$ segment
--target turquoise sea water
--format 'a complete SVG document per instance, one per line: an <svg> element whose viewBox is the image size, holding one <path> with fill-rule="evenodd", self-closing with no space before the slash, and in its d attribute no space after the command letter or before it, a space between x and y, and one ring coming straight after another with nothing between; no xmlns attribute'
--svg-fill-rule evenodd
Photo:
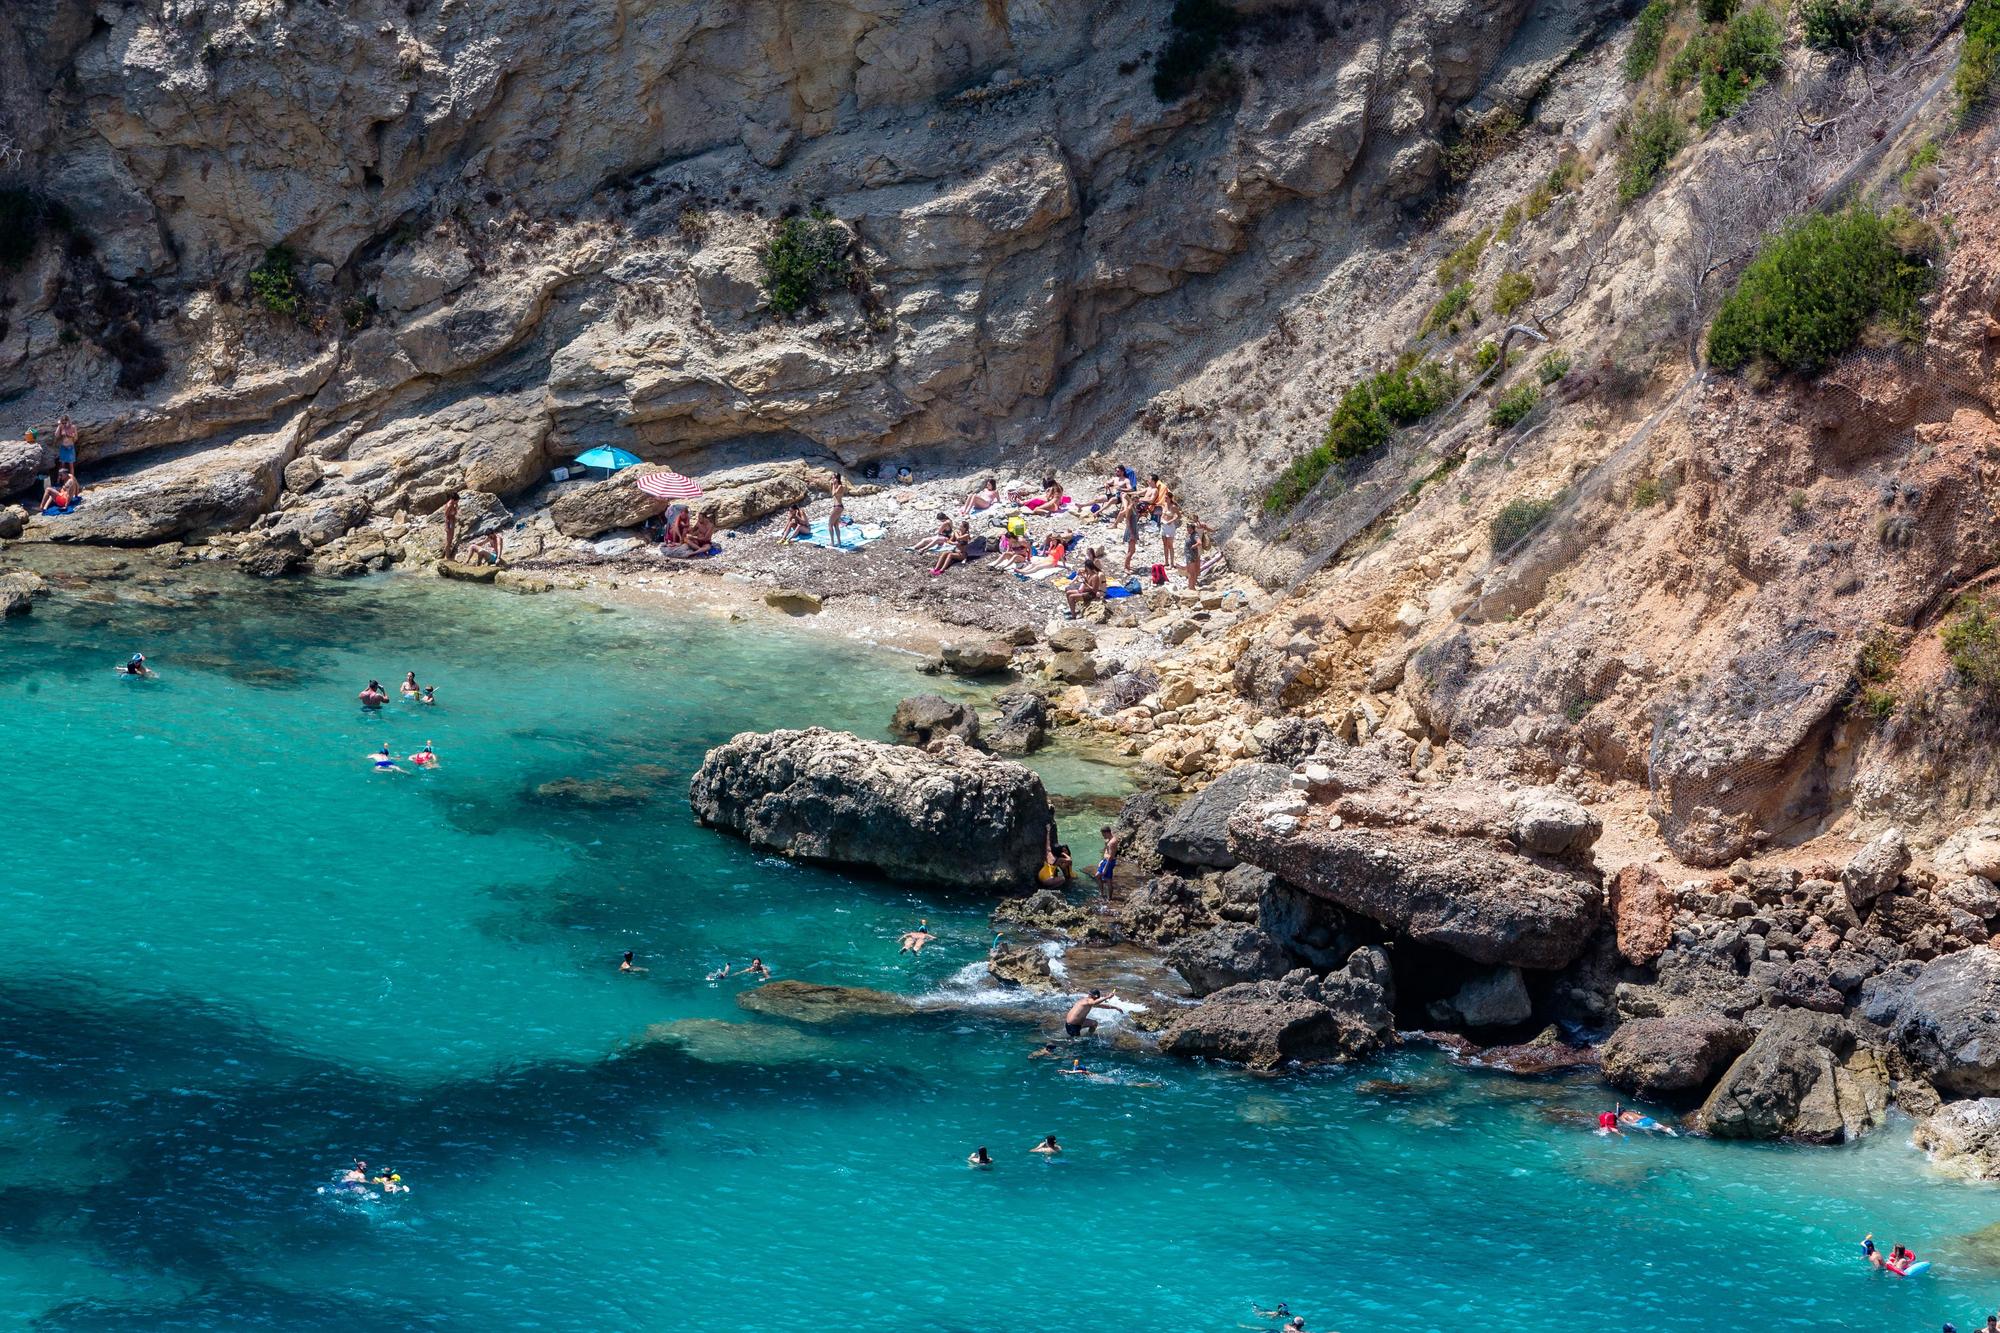
<svg viewBox="0 0 2000 1333"><path fill-rule="evenodd" d="M818 722L877 734L896 697L929 685L902 661L774 629L619 612L404 580L268 588L228 579L226 597L176 605L54 603L0 630L0 722L11 742L0 792L12 836L0 890L0 1326L52 1329L294 1329L1227 1330L1255 1324L1248 1301L1289 1300L1315 1330L1534 1330L1967 1329L2000 1299L2000 1242L1962 1239L2000 1220L2000 1193L1933 1180L1897 1126L1852 1151L1597 1139L1574 1122L1604 1100L1589 1081L1526 1082L1456 1072L1415 1051L1362 1067L1271 1080L1099 1051L1109 1083L1060 1078L1019 1024L970 1013L813 1031L748 1016L706 971L759 953L783 976L923 992L964 987L988 940L986 902L790 866L691 825L683 784L705 748L740 729ZM559 776L647 778L671 770L650 805L588 812L534 800L534 786ZM352 1155L401 1172L412 1194L359 1206L319 1192ZM1868 1229L1939 1261L1932 1277L1907 1283L1869 1273L1853 1244ZM443 706L359 711L358 687L414 669ZM435 741L440 772L379 777L362 756L385 738L400 755ZM942 936L918 961L897 957L895 938L923 915ZM1070 790L1114 788L1116 776L1072 760L1050 763ZM128 683L108 668L141 647L164 678ZM750 1025L690 1028L692 1048L646 1035L687 1019ZM1051 1163L1026 1152L1047 1131L1069 1150ZM981 1143L998 1165L975 1173L962 1158ZM649 971L618 975L627 948Z"/></svg>

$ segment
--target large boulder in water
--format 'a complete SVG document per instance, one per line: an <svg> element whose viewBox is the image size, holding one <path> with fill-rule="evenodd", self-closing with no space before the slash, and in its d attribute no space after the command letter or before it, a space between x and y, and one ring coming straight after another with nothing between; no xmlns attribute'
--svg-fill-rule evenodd
<svg viewBox="0 0 2000 1333"><path fill-rule="evenodd" d="M978 715L972 707L932 693L904 697L898 704L890 723L891 734L921 746L947 736L954 736L969 743L978 740L980 725Z"/></svg>
<svg viewBox="0 0 2000 1333"><path fill-rule="evenodd" d="M1295 970L1281 979L1235 985L1211 994L1199 1005L1176 1016L1163 1035L1162 1049L1177 1056L1217 1058L1269 1070L1290 1061L1359 1060L1379 1049L1393 1038L1393 995L1388 958L1381 949L1358 949L1344 969L1316 978L1308 969Z"/></svg>
<svg viewBox="0 0 2000 1333"><path fill-rule="evenodd" d="M875 870L898 879L952 886L1007 888L1031 884L1043 862L1044 834L1053 816L1041 778L1020 764L987 756L950 739L923 750L868 741L846 733L814 729L740 734L708 754L691 782L690 801L698 820L789 856Z"/></svg>
<svg viewBox="0 0 2000 1333"><path fill-rule="evenodd" d="M1871 980L1863 987L1859 1011L1868 1020L1889 1029L1896 1044L1939 1091L1949 1096L1976 1097L2000 1094L2000 952L1979 945L1927 962L1912 981L1892 971Z"/></svg>
<svg viewBox="0 0 2000 1333"><path fill-rule="evenodd" d="M1704 1095L1721 1072L1747 1049L1756 1035L1749 1026L1718 1013L1688 1013L1661 1017L1633 1019L1620 1026L1602 1046L1601 1063L1606 1080L1625 1091L1650 1100L1690 1099Z"/></svg>
<svg viewBox="0 0 2000 1333"><path fill-rule="evenodd" d="M1888 1103L1887 1069L1878 1051L1860 1042L1853 1028L1842 1020L1808 1011L1776 1011L1743 1055L1734 1062L1697 1112L1697 1124L1715 1138L1790 1139L1822 1143L1847 1142L1883 1119Z"/></svg>

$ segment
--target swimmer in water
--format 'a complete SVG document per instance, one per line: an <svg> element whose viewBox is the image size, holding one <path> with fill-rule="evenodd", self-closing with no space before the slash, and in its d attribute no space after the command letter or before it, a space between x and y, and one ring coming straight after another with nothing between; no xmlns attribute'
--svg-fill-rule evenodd
<svg viewBox="0 0 2000 1333"><path fill-rule="evenodd" d="M143 653L134 653L127 663L116 669L125 675L143 678L156 678L156 674L146 663Z"/></svg>
<svg viewBox="0 0 2000 1333"><path fill-rule="evenodd" d="M1254 1300L1251 1303L1254 1312L1259 1318L1284 1320L1288 1321L1294 1317L1290 1311L1287 1302L1280 1301L1274 1309L1266 1310L1258 1306Z"/></svg>
<svg viewBox="0 0 2000 1333"><path fill-rule="evenodd" d="M367 1182L366 1168L367 1164L359 1159L355 1159L354 1166L341 1175L340 1184L363 1184Z"/></svg>
<svg viewBox="0 0 2000 1333"><path fill-rule="evenodd" d="M618 969L623 973L631 973L635 971L634 960L634 951L628 950L624 954Z"/></svg>
<svg viewBox="0 0 2000 1333"><path fill-rule="evenodd" d="M725 963L721 969L707 973L706 980L713 982L728 978L731 974L731 966Z"/></svg>
<svg viewBox="0 0 2000 1333"><path fill-rule="evenodd" d="M372 710L379 709L388 697L378 681L371 679L359 696L362 708Z"/></svg>
<svg viewBox="0 0 2000 1333"><path fill-rule="evenodd" d="M438 767L438 760L428 740L425 746L419 751L408 756L409 761L418 768L427 769L434 769Z"/></svg>
<svg viewBox="0 0 2000 1333"><path fill-rule="evenodd" d="M969 1166L980 1169L991 1168L992 1160L986 1146L980 1146L975 1149L973 1153L969 1154L967 1160Z"/></svg>
<svg viewBox="0 0 2000 1333"><path fill-rule="evenodd" d="M407 772L394 760L386 741L379 750L368 756L377 772Z"/></svg>
<svg viewBox="0 0 2000 1333"><path fill-rule="evenodd" d="M772 974L767 966L763 964L760 957L754 957L740 975L754 976L769 980Z"/></svg>
<svg viewBox="0 0 2000 1333"><path fill-rule="evenodd" d="M1053 1041L1044 1041L1039 1048L1032 1052L1028 1058L1034 1059L1045 1058L1060 1058L1056 1045Z"/></svg>
<svg viewBox="0 0 2000 1333"><path fill-rule="evenodd" d="M413 671L406 673L406 677L401 686L401 694L406 699L412 699L420 696L421 690Z"/></svg>
<svg viewBox="0 0 2000 1333"><path fill-rule="evenodd" d="M914 954L920 954L925 945L933 941L936 937L921 925L916 929L901 935L899 953L906 952Z"/></svg>
<svg viewBox="0 0 2000 1333"><path fill-rule="evenodd" d="M424 687L420 702L428 706L435 706L437 702L435 698L435 686Z"/></svg>
<svg viewBox="0 0 2000 1333"><path fill-rule="evenodd" d="M1063 1150L1057 1142L1054 1134L1049 1134L1038 1144L1029 1151L1051 1157L1061 1154Z"/></svg>

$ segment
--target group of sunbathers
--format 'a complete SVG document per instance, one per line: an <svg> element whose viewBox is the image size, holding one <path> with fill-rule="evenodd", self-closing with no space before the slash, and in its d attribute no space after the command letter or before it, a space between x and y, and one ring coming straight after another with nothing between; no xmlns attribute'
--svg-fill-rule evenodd
<svg viewBox="0 0 2000 1333"><path fill-rule="evenodd" d="M712 516L706 513L692 515L686 504L674 504L656 519L648 520L641 529L649 536L658 540L665 555L683 558L701 557L710 554L714 548L716 525Z"/></svg>

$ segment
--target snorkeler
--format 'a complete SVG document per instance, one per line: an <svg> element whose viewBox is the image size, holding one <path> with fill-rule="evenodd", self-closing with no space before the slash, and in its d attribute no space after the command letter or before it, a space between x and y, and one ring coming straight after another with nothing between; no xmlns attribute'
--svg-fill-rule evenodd
<svg viewBox="0 0 2000 1333"><path fill-rule="evenodd" d="M967 1158L968 1165L977 1168L990 1168L993 1163L987 1148L979 1145Z"/></svg>
<svg viewBox="0 0 2000 1333"><path fill-rule="evenodd" d="M1060 1155L1063 1151L1053 1134L1048 1134L1042 1141L1029 1151L1047 1156Z"/></svg>
<svg viewBox="0 0 2000 1333"><path fill-rule="evenodd" d="M1253 1310L1258 1317L1268 1319L1276 1319L1288 1321L1294 1317L1288 1306L1288 1302L1280 1301L1274 1309L1266 1310L1259 1306L1251 1300Z"/></svg>
<svg viewBox="0 0 2000 1333"><path fill-rule="evenodd" d="M377 772L407 772L394 759L386 742L384 742L380 749L368 756Z"/></svg>
<svg viewBox="0 0 2000 1333"><path fill-rule="evenodd" d="M435 686L425 687L421 696L419 702L425 705L432 706L436 706L435 691Z"/></svg>
<svg viewBox="0 0 2000 1333"><path fill-rule="evenodd" d="M354 1167L341 1174L340 1183L345 1184L367 1184L366 1163L359 1159L354 1159Z"/></svg>
<svg viewBox="0 0 2000 1333"><path fill-rule="evenodd" d="M378 681L371 679L359 696L362 708L372 710L379 709L387 700L388 696Z"/></svg>
<svg viewBox="0 0 2000 1333"><path fill-rule="evenodd" d="M428 740L425 746L419 751L408 756L409 761L418 768L425 769L435 769L438 765L438 759L432 748L431 744Z"/></svg>
<svg viewBox="0 0 2000 1333"><path fill-rule="evenodd" d="M413 670L406 674L405 680L401 683L401 694L406 699L412 699L420 696L421 690Z"/></svg>
<svg viewBox="0 0 2000 1333"><path fill-rule="evenodd" d="M156 678L156 673L147 665L144 653L134 653L128 661L116 669L119 673L129 676L141 678Z"/></svg>
<svg viewBox="0 0 2000 1333"><path fill-rule="evenodd" d="M920 954L924 946L935 939L935 935L921 925L917 929L904 933L900 939L899 953L905 952Z"/></svg>

